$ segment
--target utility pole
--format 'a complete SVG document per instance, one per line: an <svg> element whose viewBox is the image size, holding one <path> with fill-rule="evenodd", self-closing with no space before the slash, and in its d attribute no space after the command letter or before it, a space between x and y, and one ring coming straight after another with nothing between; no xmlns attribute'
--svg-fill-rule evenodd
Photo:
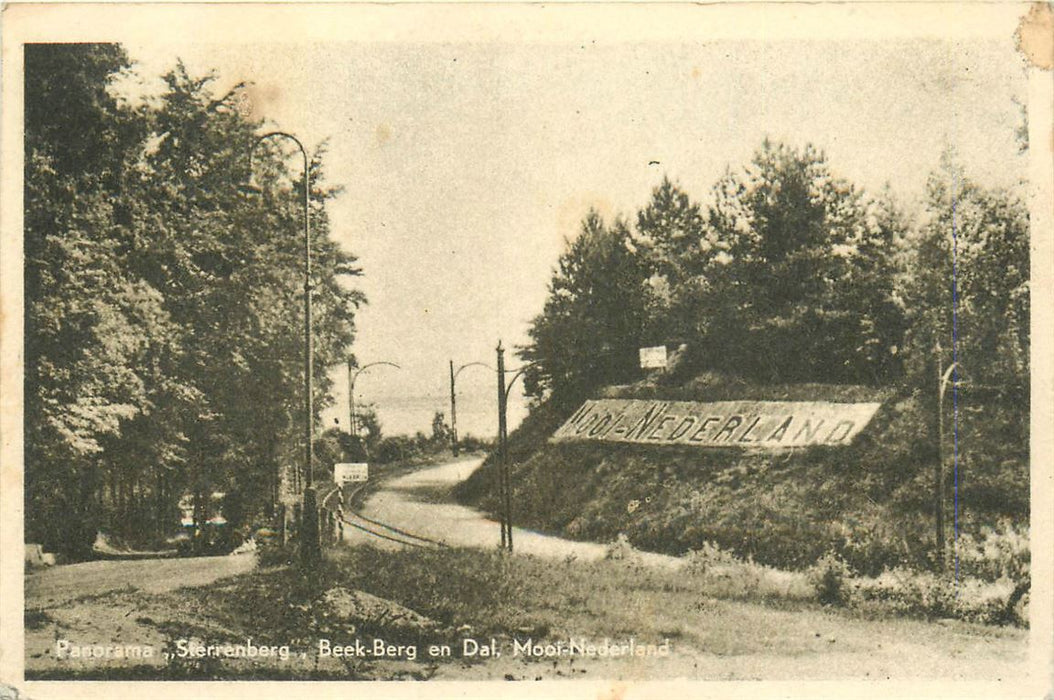
<svg viewBox="0 0 1054 700"><path fill-rule="evenodd" d="M510 392L517 379L525 375L526 371L535 365L534 361L514 370L505 370L504 351L500 339L497 348L498 409L499 413L499 428L498 435L500 499L499 508L502 512L502 547L511 552L513 548L511 484L511 475L509 470L508 455L507 406ZM507 371L513 374L512 378L506 383L504 378Z"/></svg>
<svg viewBox="0 0 1054 700"><path fill-rule="evenodd" d="M511 550L511 525L508 521L509 486L508 482L506 444L506 397L504 377L504 351L500 339L496 350L497 362L498 414L499 478L499 509L501 513L501 548Z"/></svg>
<svg viewBox="0 0 1054 700"><path fill-rule="evenodd" d="M349 433L352 438L357 436L356 416L354 398L354 380L353 373L355 362L354 357L349 357L347 362L348 368L349 420Z"/></svg>
<svg viewBox="0 0 1054 700"><path fill-rule="evenodd" d="M451 443L452 455L456 458L459 454L459 449L457 431L456 396L455 383L455 373L453 360L449 360L450 380L451 419Z"/></svg>

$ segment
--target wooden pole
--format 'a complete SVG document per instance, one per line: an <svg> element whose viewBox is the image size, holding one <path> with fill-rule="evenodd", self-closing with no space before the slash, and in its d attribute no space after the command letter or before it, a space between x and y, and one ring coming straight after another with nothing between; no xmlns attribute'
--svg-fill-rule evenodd
<svg viewBox="0 0 1054 700"><path fill-rule="evenodd" d="M459 450L457 430L456 398L455 385L455 374L453 360L449 360L450 380L451 421L451 443L452 455L456 458L459 454Z"/></svg>
<svg viewBox="0 0 1054 700"><path fill-rule="evenodd" d="M943 571L945 556L944 525L944 431L943 408L943 376L944 372L940 355L940 346L937 345L937 363L938 395L937 407L938 419L938 426L937 443L938 441L935 487L936 528L935 541L937 560L936 564L939 571Z"/></svg>
<svg viewBox="0 0 1054 700"><path fill-rule="evenodd" d="M505 436L506 428L506 399L504 377L504 351L500 339L496 350L497 356L498 419L498 431L499 508L501 512L501 545L503 549L511 548L511 543L508 536L511 532L507 518L508 490L509 486L507 473Z"/></svg>

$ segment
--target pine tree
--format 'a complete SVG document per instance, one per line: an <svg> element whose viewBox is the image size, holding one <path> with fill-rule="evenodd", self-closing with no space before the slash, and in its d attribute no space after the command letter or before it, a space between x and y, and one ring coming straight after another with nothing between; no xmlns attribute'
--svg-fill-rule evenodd
<svg viewBox="0 0 1054 700"><path fill-rule="evenodd" d="M536 364L524 375L527 394L539 397L553 393L568 399L581 397L600 384L619 382L635 375L638 349L646 327L649 298L646 266L634 249L628 226L620 219L608 227L597 212L591 210L583 220L580 234L568 243L550 283L549 295L542 313L533 320L529 332L531 343L520 350L520 358Z"/></svg>

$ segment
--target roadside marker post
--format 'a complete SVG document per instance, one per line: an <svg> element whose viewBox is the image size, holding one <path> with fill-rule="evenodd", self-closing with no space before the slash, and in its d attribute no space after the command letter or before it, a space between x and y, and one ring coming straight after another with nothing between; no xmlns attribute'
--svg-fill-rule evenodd
<svg viewBox="0 0 1054 700"><path fill-rule="evenodd" d="M336 513L337 535L338 542L344 542L344 530L343 507L344 501L343 486L341 483L338 487L338 504Z"/></svg>

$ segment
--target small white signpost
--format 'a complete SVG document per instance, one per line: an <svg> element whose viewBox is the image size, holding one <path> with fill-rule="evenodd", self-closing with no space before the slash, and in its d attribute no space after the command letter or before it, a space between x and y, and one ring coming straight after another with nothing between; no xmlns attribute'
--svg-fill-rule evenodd
<svg viewBox="0 0 1054 700"><path fill-rule="evenodd" d="M334 480L338 485L342 486L348 483L368 481L368 463L339 463L334 466Z"/></svg>
<svg viewBox="0 0 1054 700"><path fill-rule="evenodd" d="M640 367L643 369L665 369L667 366L667 351L665 346L644 347L639 349Z"/></svg>

